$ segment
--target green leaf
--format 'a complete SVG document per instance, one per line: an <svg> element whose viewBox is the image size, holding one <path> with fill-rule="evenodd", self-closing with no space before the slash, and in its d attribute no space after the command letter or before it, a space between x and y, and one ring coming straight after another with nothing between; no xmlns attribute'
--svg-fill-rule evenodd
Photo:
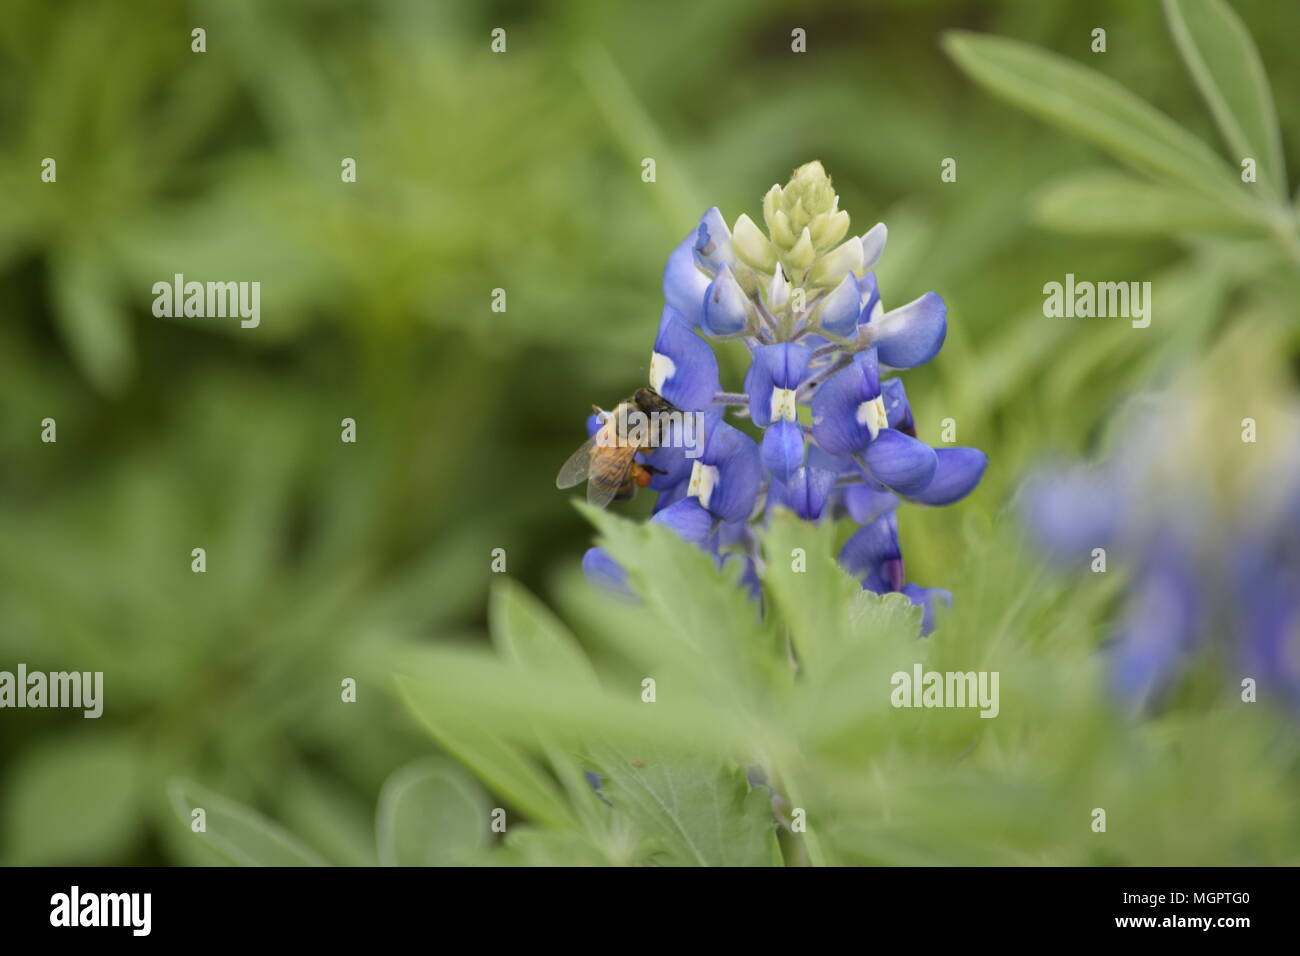
<svg viewBox="0 0 1300 956"><path fill-rule="evenodd" d="M29 748L8 769L12 782L5 815L7 856L11 865L90 865L109 862L129 848L138 830L140 751L125 735L79 734Z"/></svg>
<svg viewBox="0 0 1300 956"><path fill-rule="evenodd" d="M107 393L117 392L123 387L135 367L128 316L114 302L115 292L110 271L91 246L79 246L53 255L51 259L50 294L55 307L54 316L58 327L77 365L96 388Z"/></svg>
<svg viewBox="0 0 1300 956"><path fill-rule="evenodd" d="M1253 157L1257 163L1257 181L1285 201L1287 188L1278 120L1266 72L1250 33L1231 7L1222 0L1164 0L1164 11L1176 45L1236 160Z"/></svg>
<svg viewBox="0 0 1300 956"><path fill-rule="evenodd" d="M1130 236L1173 236L1189 233L1204 233L1228 235L1259 235L1265 231L1265 224L1247 208L1225 204L1180 190L1147 182L1121 172L1110 170L1091 170L1069 175L1051 183L1034 197L1033 214L1038 224L1062 232L1095 235Z"/></svg>
<svg viewBox="0 0 1300 956"><path fill-rule="evenodd" d="M612 862L582 835L576 833L547 831L525 826L516 826L509 829L502 848L494 851L482 862L490 865L544 867L608 866Z"/></svg>
<svg viewBox="0 0 1300 956"><path fill-rule="evenodd" d="M660 524L633 522L580 503L579 507L600 532L599 543L627 572L629 585L643 604L637 613L654 622L654 643L628 649L650 669L654 677L669 676L683 687L692 686L703 700L713 700L739 717L750 711L772 682L790 674L787 660L772 631L760 621L759 610L739 581L739 561L719 570L715 558Z"/></svg>
<svg viewBox="0 0 1300 956"><path fill-rule="evenodd" d="M596 687L595 673L583 652L569 631L548 608L521 586L507 578L494 585L489 604L490 628L495 642L502 653L524 672L545 673L589 687ZM583 822L590 827L599 826L603 807L583 774L583 768L569 751L546 734L539 733L539 741L556 775L560 779Z"/></svg>
<svg viewBox="0 0 1300 956"><path fill-rule="evenodd" d="M605 776L601 786L616 811L627 813L647 834L655 838L673 865L719 866L759 866L780 865L781 857L775 830L769 789L750 787L743 769L709 760L640 751L634 756L604 746L593 749L593 757Z"/></svg>
<svg viewBox="0 0 1300 956"><path fill-rule="evenodd" d="M552 612L520 585L508 579L503 579L492 590L489 605L489 619L494 640L503 654L525 669L569 677L589 683L594 683L594 673L582 650L567 629Z"/></svg>
<svg viewBox="0 0 1300 956"><path fill-rule="evenodd" d="M944 48L970 77L993 93L1045 121L1085 139L1142 172L1213 195L1239 196L1236 179L1213 149L1164 114L1110 78L1059 55L1016 40L957 31L944 35Z"/></svg>
<svg viewBox="0 0 1300 956"><path fill-rule="evenodd" d="M764 581L776 609L785 623L801 670L816 680L825 676L837 652L835 647L847 630L850 607L862 589L861 585L839 567L835 557L834 540L835 526L831 521L815 525L802 521L791 511L782 508L773 518L763 538L765 560Z"/></svg>
<svg viewBox="0 0 1300 956"><path fill-rule="evenodd" d="M898 671L909 671L914 663L924 661L934 642L920 639L921 610L903 594L880 595L860 589L848 607L847 619L826 642L826 654L820 669L798 684L798 693L793 699L789 717L802 739L819 748L855 754L867 753L890 733L896 733L897 721L891 721L891 676Z"/></svg>
<svg viewBox="0 0 1300 956"><path fill-rule="evenodd" d="M551 735L558 742L575 743L596 731L625 743L641 745L652 741L678 747L712 747L722 752L739 741L742 726L734 716L712 706L710 701L661 692L654 706L641 702L639 680L609 689L587 686L551 675L526 672L491 655L476 651L445 647L423 649L399 663L398 685L411 708L441 740L444 727L454 726L457 734L465 733L471 723L475 731L500 737L504 741L535 748L539 734Z"/></svg>
<svg viewBox="0 0 1300 956"><path fill-rule="evenodd" d="M482 780L485 785L534 820L561 827L572 825L572 816L556 787L531 759L497 733L484 729L474 715L473 704L454 700L439 692L440 682L426 688L421 681L409 678L398 678L400 693L407 705L437 741Z"/></svg>
<svg viewBox="0 0 1300 956"><path fill-rule="evenodd" d="M251 808L185 780L174 780L168 790L173 809L189 832L192 839L204 841L232 863L247 866L322 866L327 864L317 853L302 843L297 837ZM192 831L193 811L200 808L204 811L205 831Z"/></svg>
<svg viewBox="0 0 1300 956"><path fill-rule="evenodd" d="M436 760L424 760L406 766L392 775L381 790L376 817L376 838L381 866L439 866L463 863L487 845L489 838L490 810L482 793L460 770Z"/></svg>
<svg viewBox="0 0 1300 956"><path fill-rule="evenodd" d="M339 779L319 771L303 770L289 775L282 785L282 794L276 805L278 817L333 864L351 866L375 866L377 861L374 840L374 809L355 794Z"/></svg>

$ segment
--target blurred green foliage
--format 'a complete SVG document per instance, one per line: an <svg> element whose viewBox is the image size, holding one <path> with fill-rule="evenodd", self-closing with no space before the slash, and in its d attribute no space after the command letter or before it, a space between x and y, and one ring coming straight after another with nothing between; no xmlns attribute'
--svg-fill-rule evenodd
<svg viewBox="0 0 1300 956"><path fill-rule="evenodd" d="M935 289L949 303L949 339L939 359L908 382L922 438L935 442L944 417L992 459L982 489L957 509L910 509L902 526L911 577L955 590L958 606L928 655L995 646L1041 690L988 733L974 765L961 763L972 714L889 740L846 700L841 731L774 716L782 777L806 788L826 859L869 862L1294 862L1294 762L1265 724L1204 709L1134 732L1100 703L1091 673L1107 595L1039 587L999 512L1029 465L1053 448L1090 448L1121 399L1199 356L1228 322L1245 313L1276 323L1275 349L1296 355L1297 271L1265 256L1252 219L1109 167L1096 141L1050 130L972 84L940 45L950 29L1004 36L1052 51L1125 85L1217 150L1216 125L1155 4L988 0L655 3L347 2L8 0L0 31L0 351L0 668L104 670L107 708L98 722L61 710L0 713L0 859L10 863L268 862L318 857L330 863L466 862L484 851L463 824L499 801L531 822L498 851L514 862L688 861L669 818L610 819L567 755L584 721L608 718L621 747L646 730L608 701L592 712L521 679L513 711L473 695L496 682L501 661L475 656L486 622L491 548L506 548L509 576L563 604L597 648L612 614L652 650L666 632L599 603L572 574L590 531L551 485L591 403L616 400L645 379L665 256L708 205L754 214L763 190L812 157L824 161L860 231L883 219L892 237L879 273L887 306ZM1300 156L1299 6L1235 0L1271 80L1285 156ZM1154 325L1043 319L1041 287L1066 274L1156 281ZM174 275L262 282L262 324L152 317L151 284ZM416 707L442 748L474 768L481 785L441 757L392 692L391 670L408 665L413 646L448 657L432 688L466 667L460 720L435 693ZM738 832L701 843L765 859L773 852L742 777L693 766L686 797L705 806L734 799ZM1059 833L1085 778L1145 822L1113 856ZM769 693L749 662L732 704L665 721L667 741L729 731ZM496 640L517 640L517 627L562 631L520 591L502 586L494 598ZM225 841L195 842L182 812L202 799ZM626 637L595 662L602 677L635 675ZM999 93L998 64L974 65L947 43L974 78ZM640 786L606 753L610 788ZM554 738L516 747L520 719ZM508 53L489 53L489 31L507 28ZM721 755L753 736L699 741ZM1095 26L1108 28L1108 53L1088 52ZM357 419L358 444L339 443L342 418ZM808 30L808 54L789 52L794 26ZM358 182L340 183L341 158L357 159ZM340 703L340 681L358 679L358 702ZM958 159L957 183L939 181L942 158ZM189 571L193 547L208 549L207 573ZM656 157L658 182L640 182L642 157ZM189 52L193 27L207 29L207 53ZM1261 123L1243 118L1237 136L1259 142ZM58 421L58 444L39 441L45 417ZM58 160L58 183L40 181L43 158ZM507 313L488 310L496 287L509 293Z"/></svg>

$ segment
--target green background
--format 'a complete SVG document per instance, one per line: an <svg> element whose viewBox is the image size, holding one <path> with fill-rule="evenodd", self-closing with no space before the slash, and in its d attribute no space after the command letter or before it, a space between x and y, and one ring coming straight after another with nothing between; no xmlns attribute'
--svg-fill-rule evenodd
<svg viewBox="0 0 1300 956"><path fill-rule="evenodd" d="M663 260L708 205L757 217L762 192L811 158L824 162L859 233L883 219L891 238L878 274L887 308L934 289L949 305L949 338L938 360L908 376L921 437L936 443L941 419L956 418L959 442L986 449L992 463L979 491L951 510L906 509L900 521L911 580L952 587L972 522L994 522L1029 467L1053 450L1088 450L1122 397L1198 359L1243 305L1236 264L1183 237L1071 235L1043 224L1036 197L1063 174L1110 164L1099 152L987 95L945 56L939 37L954 28L1006 35L1051 49L1121 81L1216 147L1219 139L1153 2L554 2L60 2L7 0L0 24L0 670L104 670L107 711L97 722L70 711L0 711L0 859L10 864L208 862L172 813L166 782L193 779L281 821L334 863L373 863L375 800L389 775L436 749L393 694L382 651L396 643L481 642L494 548L505 548L509 573L545 599L587 548L592 529L552 484L592 402L609 406L644 381L660 308ZM1153 327L1139 333L1120 320L1045 320L1042 285L1072 272L1085 279L1165 279ZM1300 5L1237 0L1270 76L1288 156L1300 156ZM155 319L150 286L179 272L194 280L261 281L261 327L244 331L234 319ZM1093 27L1108 28L1108 53L1088 52ZM1277 337L1281 358L1295 364L1295 331ZM340 680L359 680L358 702L339 703ZM508 53L489 52L492 28L508 30ZM342 418L358 421L357 444L339 442ZM807 30L808 53L790 52L791 28ZM340 182L341 158L357 159L358 182ZM42 158L57 159L58 183L40 182ZM207 29L207 53L189 51L194 26ZM190 572L193 547L207 549L207 573ZM944 157L957 159L957 183L939 181ZM45 417L57 419L57 444L39 441ZM657 182L641 182L641 158L657 160ZM490 311L492 289L507 290L508 311Z"/></svg>

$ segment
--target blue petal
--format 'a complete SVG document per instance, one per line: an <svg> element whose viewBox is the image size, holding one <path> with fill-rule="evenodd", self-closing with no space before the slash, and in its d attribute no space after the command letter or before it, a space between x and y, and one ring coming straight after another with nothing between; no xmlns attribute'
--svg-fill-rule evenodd
<svg viewBox="0 0 1300 956"><path fill-rule="evenodd" d="M696 263L707 272L715 274L724 266L734 265L735 259L731 243L731 233L717 207L712 207L702 217L696 232L693 250Z"/></svg>
<svg viewBox="0 0 1300 956"><path fill-rule="evenodd" d="M1138 701L1157 691L1171 679L1179 662L1192 643L1196 621L1196 583L1185 562L1174 550L1160 547L1150 556L1144 572L1130 596L1122 627L1110 649L1113 668L1112 679L1115 688L1123 698Z"/></svg>
<svg viewBox="0 0 1300 956"><path fill-rule="evenodd" d="M762 477L762 468L759 447L749 436L724 422L720 421L710 426L700 463L718 468L718 477L706 507L709 512L724 521L746 520L753 509Z"/></svg>
<svg viewBox="0 0 1300 956"><path fill-rule="evenodd" d="M593 585L626 597L631 597L632 593L627 583L626 573L607 552L598 547L592 547L583 555L582 568L589 582Z"/></svg>
<svg viewBox="0 0 1300 956"><path fill-rule="evenodd" d="M688 436L682 430L682 426L674 423L661 439L662 444L650 451L641 453L644 464L664 474L651 473L650 488L670 497L666 502L662 496L656 506L656 511L685 496L686 486L692 472L694 462L702 455L709 431L713 424L722 421L722 412L718 406L711 406L704 413L703 435L693 425L694 433Z"/></svg>
<svg viewBox="0 0 1300 956"><path fill-rule="evenodd" d="M702 410L712 403L714 397L721 389L717 359L709 344L693 332L688 322L671 305L665 307L652 353L662 359L652 357L650 385L676 407L685 410Z"/></svg>
<svg viewBox="0 0 1300 956"><path fill-rule="evenodd" d="M1261 549L1252 547L1251 564L1267 560L1271 566L1240 582L1238 599L1242 609L1244 640L1239 655L1243 675L1255 676L1262 691L1294 706L1300 706L1300 566L1282 564Z"/></svg>
<svg viewBox="0 0 1300 956"><path fill-rule="evenodd" d="M683 482L689 478L693 459L687 459L684 448L667 444L641 454L644 464L652 467L649 487L656 491L664 492Z"/></svg>
<svg viewBox="0 0 1300 956"><path fill-rule="evenodd" d="M851 458L833 455L817 445L813 444L808 447L807 460L808 467L828 471L838 476L846 474L860 475L860 468Z"/></svg>
<svg viewBox="0 0 1300 956"><path fill-rule="evenodd" d="M879 318L881 313L881 302L876 275L869 273L856 280L859 293L859 302L857 323L859 327L866 325L874 318ZM814 333L804 334L801 341L815 349L832 344L827 338Z"/></svg>
<svg viewBox="0 0 1300 956"><path fill-rule="evenodd" d="M864 325L869 323L874 319L880 318L881 300L876 274L872 272L867 274L858 281L861 303L859 325Z"/></svg>
<svg viewBox="0 0 1300 956"><path fill-rule="evenodd" d="M934 605L936 601L951 608L952 602L952 592L939 588L927 588L912 584L906 584L901 590L916 605L923 609L921 632L922 637L928 635L934 630Z"/></svg>
<svg viewBox="0 0 1300 956"><path fill-rule="evenodd" d="M769 473L781 482L788 482L795 471L802 465L804 456L804 438L803 431L797 423L782 419L773 423L765 430L761 447L763 464Z"/></svg>
<svg viewBox="0 0 1300 956"><path fill-rule="evenodd" d="M770 486L768 496L768 507L781 506L791 509L803 520L818 521L824 512L838 476L833 472L818 468L802 467L794 472L786 484L775 480Z"/></svg>
<svg viewBox="0 0 1300 956"><path fill-rule="evenodd" d="M714 550L726 548L740 547L749 550L753 543L751 530L747 520L727 522L717 522L711 543Z"/></svg>
<svg viewBox="0 0 1300 956"><path fill-rule="evenodd" d="M748 316L748 298L727 265L723 266L714 279L708 286L705 294L702 327L708 334L722 336L738 334L746 329Z"/></svg>
<svg viewBox="0 0 1300 956"><path fill-rule="evenodd" d="M859 524L867 524L875 520L880 516L897 508L899 500L893 493L873 488L866 483L851 485L842 489L842 498L846 509L850 517Z"/></svg>
<svg viewBox="0 0 1300 956"><path fill-rule="evenodd" d="M689 471L687 477L672 484L666 484L661 488L655 488L655 479L652 478L651 485L652 489L660 492L651 513L656 514L677 502L687 497L689 481Z"/></svg>
<svg viewBox="0 0 1300 956"><path fill-rule="evenodd" d="M770 372L774 387L788 389L795 389L801 384L806 376L808 365L812 357L812 349L804 345L792 343L784 343L774 346L763 346L756 350L755 361L765 364Z"/></svg>
<svg viewBox="0 0 1300 956"><path fill-rule="evenodd" d="M745 379L745 388L748 395L751 420L762 428L771 423L771 399L774 388L795 389L801 384L807 372L807 367L813 351L805 345L790 343L760 346L754 350L752 362Z"/></svg>
<svg viewBox="0 0 1300 956"><path fill-rule="evenodd" d="M923 491L910 495L912 500L929 505L946 505L956 502L971 492L980 481L987 465L987 455L978 449L964 447L936 448L937 465L933 479Z"/></svg>
<svg viewBox="0 0 1300 956"><path fill-rule="evenodd" d="M693 327L700 327L702 320L705 296L710 282L709 276L696 265L694 254L696 232L692 231L670 254L663 275L663 291L666 302L681 315L686 322Z"/></svg>
<svg viewBox="0 0 1300 956"><path fill-rule="evenodd" d="M840 337L847 337L855 331L862 309L862 298L858 281L854 274L849 272L840 283L825 299L819 313L817 323L821 330Z"/></svg>
<svg viewBox="0 0 1300 956"><path fill-rule="evenodd" d="M868 349L855 355L851 365L821 384L814 395L812 403L813 437L823 449L833 455L850 456L862 450L872 440L868 426L858 421L859 408L865 402L880 396L879 374L875 349Z"/></svg>
<svg viewBox="0 0 1300 956"><path fill-rule="evenodd" d="M906 395L903 381L896 377L882 382L882 395L886 410L889 427L894 428L912 437L917 437L911 410Z"/></svg>
<svg viewBox="0 0 1300 956"><path fill-rule="evenodd" d="M889 488L912 498L927 488L934 477L937 467L937 457L934 450L927 445L896 430L887 428L880 431L875 440L869 444L864 454L865 461L873 476Z"/></svg>
<svg viewBox="0 0 1300 956"><path fill-rule="evenodd" d="M714 519L703 509L695 498L684 498L655 513L650 521L665 525L673 530L686 541L701 546L705 545L713 529Z"/></svg>
<svg viewBox="0 0 1300 956"><path fill-rule="evenodd" d="M895 513L889 512L855 532L846 543L839 556L839 563L846 571L861 581L864 588L881 594L899 590L903 583L903 567Z"/></svg>
<svg viewBox="0 0 1300 956"><path fill-rule="evenodd" d="M882 363L897 368L910 368L927 362L938 353L946 335L946 305L936 293L928 292L913 302L891 311L871 323L875 337L873 341L879 352L879 358Z"/></svg>
<svg viewBox="0 0 1300 956"><path fill-rule="evenodd" d="M1018 496L1018 509L1038 546L1061 561L1071 564L1088 560L1094 548L1108 547L1115 538L1121 517L1117 490L1107 474L1083 469L1049 467L1040 471L1026 481Z"/></svg>

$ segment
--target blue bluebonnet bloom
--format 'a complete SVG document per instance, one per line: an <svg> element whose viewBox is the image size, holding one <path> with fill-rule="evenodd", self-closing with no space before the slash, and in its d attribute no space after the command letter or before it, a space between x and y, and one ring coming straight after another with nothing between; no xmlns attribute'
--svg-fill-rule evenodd
<svg viewBox="0 0 1300 956"><path fill-rule="evenodd" d="M1118 619L1107 648L1113 690L1139 707L1154 702L1184 674L1203 650L1212 651L1227 664L1229 692L1241 693L1243 679L1254 680L1259 697L1300 707L1300 409L1265 407L1260 400L1235 393L1238 407L1254 411L1270 427L1268 440L1243 441L1238 422L1224 413L1220 395L1206 396L1199 377L1188 386L1136 401L1121 418L1120 441L1100 465L1047 466L1031 477L1019 495L1020 510L1037 545L1063 565L1082 573L1122 573L1126 578Z"/></svg>
<svg viewBox="0 0 1300 956"><path fill-rule="evenodd" d="M946 334L946 306L934 292L889 312L883 308L873 268L883 254L887 233L882 223L861 235L849 235L850 221L819 162L798 168L786 186L773 186L762 200L766 231L743 213L730 230L718 209L709 209L670 255L663 276L665 307L650 361L650 385L678 407L705 413L705 437L701 457L688 460L679 448L660 447L642 456L656 470L650 486L660 494L653 518L714 554L720 564L743 560L742 579L756 591L759 559L750 527L775 506L787 507L809 522L849 517L863 526L846 544L839 561L869 590L902 593L925 609L925 630L932 626L934 601L948 602L948 593L907 583L898 540L896 509L901 499L936 506L958 501L977 485L988 461L974 448L933 448L919 440L902 381L891 373L926 363L938 353ZM710 340L743 340L752 358L741 392L723 392ZM591 577L608 585L626 587L621 569L600 549L590 550L583 564ZM726 420L728 412L762 432L759 442Z"/></svg>

